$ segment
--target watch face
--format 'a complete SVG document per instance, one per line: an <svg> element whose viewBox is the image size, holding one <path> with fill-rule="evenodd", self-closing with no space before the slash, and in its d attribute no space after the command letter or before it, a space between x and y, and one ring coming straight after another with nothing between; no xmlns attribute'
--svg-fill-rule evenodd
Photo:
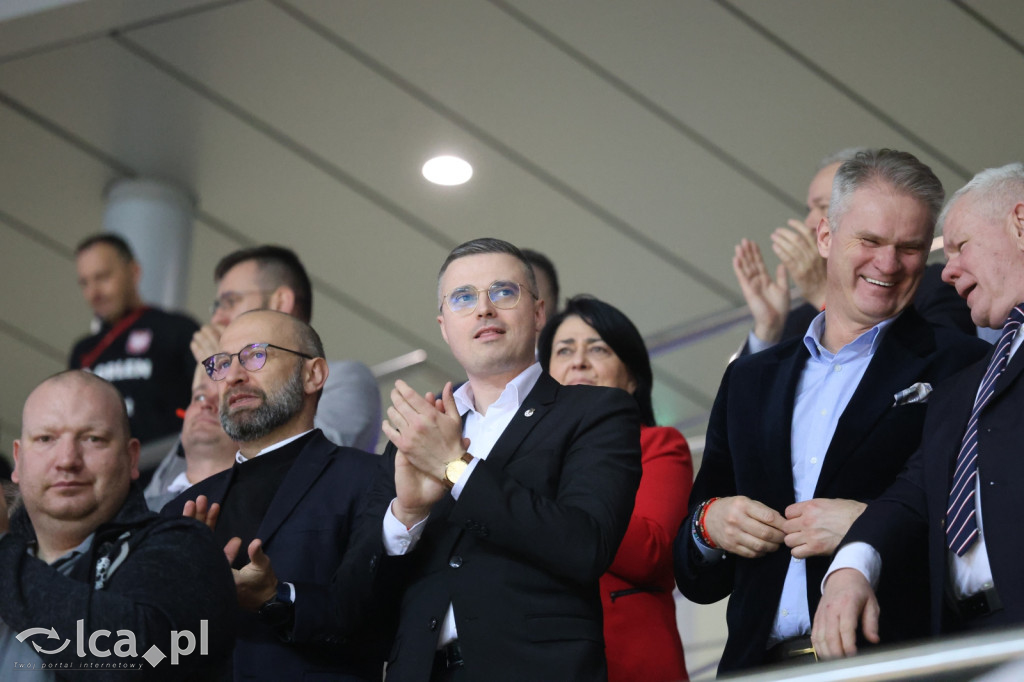
<svg viewBox="0 0 1024 682"><path fill-rule="evenodd" d="M453 484L457 482L467 467L467 463L461 459L457 459L448 463L445 470L445 476L448 481Z"/></svg>

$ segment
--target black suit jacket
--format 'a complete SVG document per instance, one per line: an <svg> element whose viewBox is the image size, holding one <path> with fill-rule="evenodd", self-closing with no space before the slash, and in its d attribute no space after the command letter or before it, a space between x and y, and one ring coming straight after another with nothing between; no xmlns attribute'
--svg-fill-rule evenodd
<svg viewBox="0 0 1024 682"><path fill-rule="evenodd" d="M910 307L889 327L840 420L825 456L814 497L866 500L877 498L896 477L919 442L925 413L924 403L893 406L894 394L917 382L936 383L984 354L989 344L956 332L932 327ZM795 501L791 460L792 424L796 389L809 355L801 337L784 342L761 353L739 358L728 367L712 410L703 458L691 495L691 516L697 504L714 496L746 495L782 513ZM694 548L689 517L680 530L675 543L676 581L683 594L697 603L710 603L731 595L727 615L729 636L718 672L761 665L791 557L785 547L758 559L741 559L731 555L719 563L705 564ZM927 623L920 615L927 603L924 587L899 593L882 590L884 626L890 640L924 635ZM830 557L812 557L806 562L808 606L813 617L820 596L819 587Z"/></svg>
<svg viewBox="0 0 1024 682"><path fill-rule="evenodd" d="M882 555L882 577L905 583L917 581L917 576L908 573L898 556L909 538L926 537L930 577L931 626L932 634L960 631L963 625L947 607L949 551L946 546L944 522L956 459L988 358L984 359L947 381L930 398L921 446L908 463L908 469L878 501L871 503L846 536L843 542L865 541L876 547ZM1024 489L1024 460L1021 456L1024 429L1024 354L1019 349L996 384L994 396L979 415L978 473L982 496L982 519L985 543L995 585L1004 609L987 619L986 625L1024 624L1024 582L1021 578L1021 568L1024 564L1024 532L1020 521L1021 493Z"/></svg>
<svg viewBox="0 0 1024 682"><path fill-rule="evenodd" d="M970 336L976 336L976 328L971 318L970 310L965 301L957 293L955 288L941 280L943 265L936 263L926 267L914 299L913 303L920 315L933 325L959 330ZM805 303L792 309L786 317L780 342L796 337L803 337L812 321L820 311L809 303ZM746 341L740 355L750 354L750 350Z"/></svg>
<svg viewBox="0 0 1024 682"><path fill-rule="evenodd" d="M281 633L254 614L240 612L239 631L234 658L235 680L268 678L298 680L316 672L316 679L345 680L380 679L381 658L373 659L373 647L357 647L344 636L361 627L361 623L342 623L340 615L330 607L329 582L348 548L354 523L379 468L378 456L331 443L317 429L292 464L265 514L258 533L279 581L294 583L296 592L294 629ZM162 514L180 515L185 502L205 494L211 503L224 501L237 466L215 475L191 487L163 508Z"/></svg>
<svg viewBox="0 0 1024 682"><path fill-rule="evenodd" d="M382 515L395 494L393 471L394 445L389 444L384 456L391 471L380 478L363 533L362 556L350 555L335 581L340 610L347 613L350 600L365 597L377 612L390 602L399 615L387 673L389 682L429 680L443 617L452 603L468 680L604 680L606 673L598 581L611 562L628 525L640 476L639 419L635 400L622 390L583 386L564 387L543 374L485 460L479 461L457 500L446 494L432 509L419 544L405 556L385 557L381 536Z"/></svg>

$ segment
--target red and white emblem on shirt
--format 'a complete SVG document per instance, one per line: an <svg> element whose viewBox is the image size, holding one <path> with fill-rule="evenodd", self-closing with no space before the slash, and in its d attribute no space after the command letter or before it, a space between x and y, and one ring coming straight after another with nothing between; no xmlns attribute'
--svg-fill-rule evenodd
<svg viewBox="0 0 1024 682"><path fill-rule="evenodd" d="M133 330L127 339L126 350L129 354L136 355L140 355L148 351L151 345L153 337L153 333L151 329Z"/></svg>

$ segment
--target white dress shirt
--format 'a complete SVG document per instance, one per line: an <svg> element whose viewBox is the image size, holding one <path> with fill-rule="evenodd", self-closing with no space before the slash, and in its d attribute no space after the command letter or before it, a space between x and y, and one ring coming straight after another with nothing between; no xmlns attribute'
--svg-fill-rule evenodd
<svg viewBox="0 0 1024 682"><path fill-rule="evenodd" d="M253 456L253 458L280 448L294 441L311 432L314 429L308 429L308 430L273 444L262 449ZM236 463L243 464L249 460L249 458L245 457L240 450L236 452L235 459Z"/></svg>

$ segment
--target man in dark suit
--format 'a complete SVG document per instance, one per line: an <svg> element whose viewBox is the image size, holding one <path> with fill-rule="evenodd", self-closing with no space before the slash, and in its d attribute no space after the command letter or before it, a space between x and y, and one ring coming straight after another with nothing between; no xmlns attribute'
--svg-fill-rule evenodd
<svg viewBox="0 0 1024 682"><path fill-rule="evenodd" d="M235 679L264 678L270 670L278 679L300 679L315 672L319 679L357 680L380 679L382 655L374 659L372 647L356 647L345 635L360 624L343 623L328 599L330 578L348 548L352 526L379 465L376 456L330 443L314 425L318 399L328 372L320 339L310 326L286 314L265 310L241 314L220 336L220 351L203 362L208 373L219 385L220 417L226 433L240 445L235 466L194 485L164 508L164 514L185 514L206 521L232 561L240 610L238 636L234 659Z"/></svg>
<svg viewBox="0 0 1024 682"><path fill-rule="evenodd" d="M777 228L771 236L773 251L781 261L773 278L769 273L756 242L744 239L736 246L733 265L737 279L754 320L754 325L741 351L742 355L766 349L784 340L803 336L811 322L823 308L825 302L826 274L825 262L818 252L816 238L817 225L827 216L834 177L839 166L867 148L848 148L823 158L809 186L806 200L808 211L803 221L791 219L786 227ZM957 295L955 289L941 280L941 264L928 265L913 300L915 308L929 323L961 330L968 335L975 335L975 328L966 305ZM786 275L792 278L805 302L790 309L790 292Z"/></svg>
<svg viewBox="0 0 1024 682"><path fill-rule="evenodd" d="M515 246L497 239L477 239L455 248L442 267L438 284L440 332L469 378L455 393L446 385L439 400L418 395L400 380L392 392L384 430L391 442L384 456L394 475L380 481L372 505L379 512L368 522L366 553L355 562L349 557L335 582L344 595L372 594L378 611L389 600L399 600L396 634L388 666L388 680L604 680L606 676L598 579L610 564L627 527L640 476L639 419L634 402L624 391L588 386L563 387L539 370L534 351L542 313L532 269ZM377 578L372 586L353 588L368 577Z"/></svg>
<svg viewBox="0 0 1024 682"><path fill-rule="evenodd" d="M862 153L839 167L828 216L817 229L818 248L827 261L826 307L803 337L784 342L765 352L737 359L727 370L712 410L702 464L691 493L691 512L675 542L676 579L684 596L707 604L732 594L728 610L729 635L719 673L771 663L794 662L811 651L808 637L819 584L832 552L868 499L879 496L898 473L920 439L925 407L914 399L927 389L920 385L937 382L986 352L983 341L928 325L909 305L921 278L943 192L933 172L909 153L884 150ZM925 631L902 606L925 603L924 594L908 590L891 595L893 637L908 637Z"/></svg>
<svg viewBox="0 0 1024 682"><path fill-rule="evenodd" d="M934 393L928 407L924 439L902 476L854 523L832 565L815 619L813 641L820 654L828 658L855 653L857 625L868 641L886 640L878 630L878 606L869 579L907 576L897 551L908 539L926 538L930 577L931 629L933 634L1024 624L1024 584L1019 577L1024 558L1024 538L1018 518L1024 464L1019 457L1024 428L1020 415L1024 405L1024 355L1019 352L1024 295L1024 164L1017 163L981 172L953 196L940 218L948 261L942 276L968 301L976 325L1004 330L990 357L961 372Z"/></svg>

